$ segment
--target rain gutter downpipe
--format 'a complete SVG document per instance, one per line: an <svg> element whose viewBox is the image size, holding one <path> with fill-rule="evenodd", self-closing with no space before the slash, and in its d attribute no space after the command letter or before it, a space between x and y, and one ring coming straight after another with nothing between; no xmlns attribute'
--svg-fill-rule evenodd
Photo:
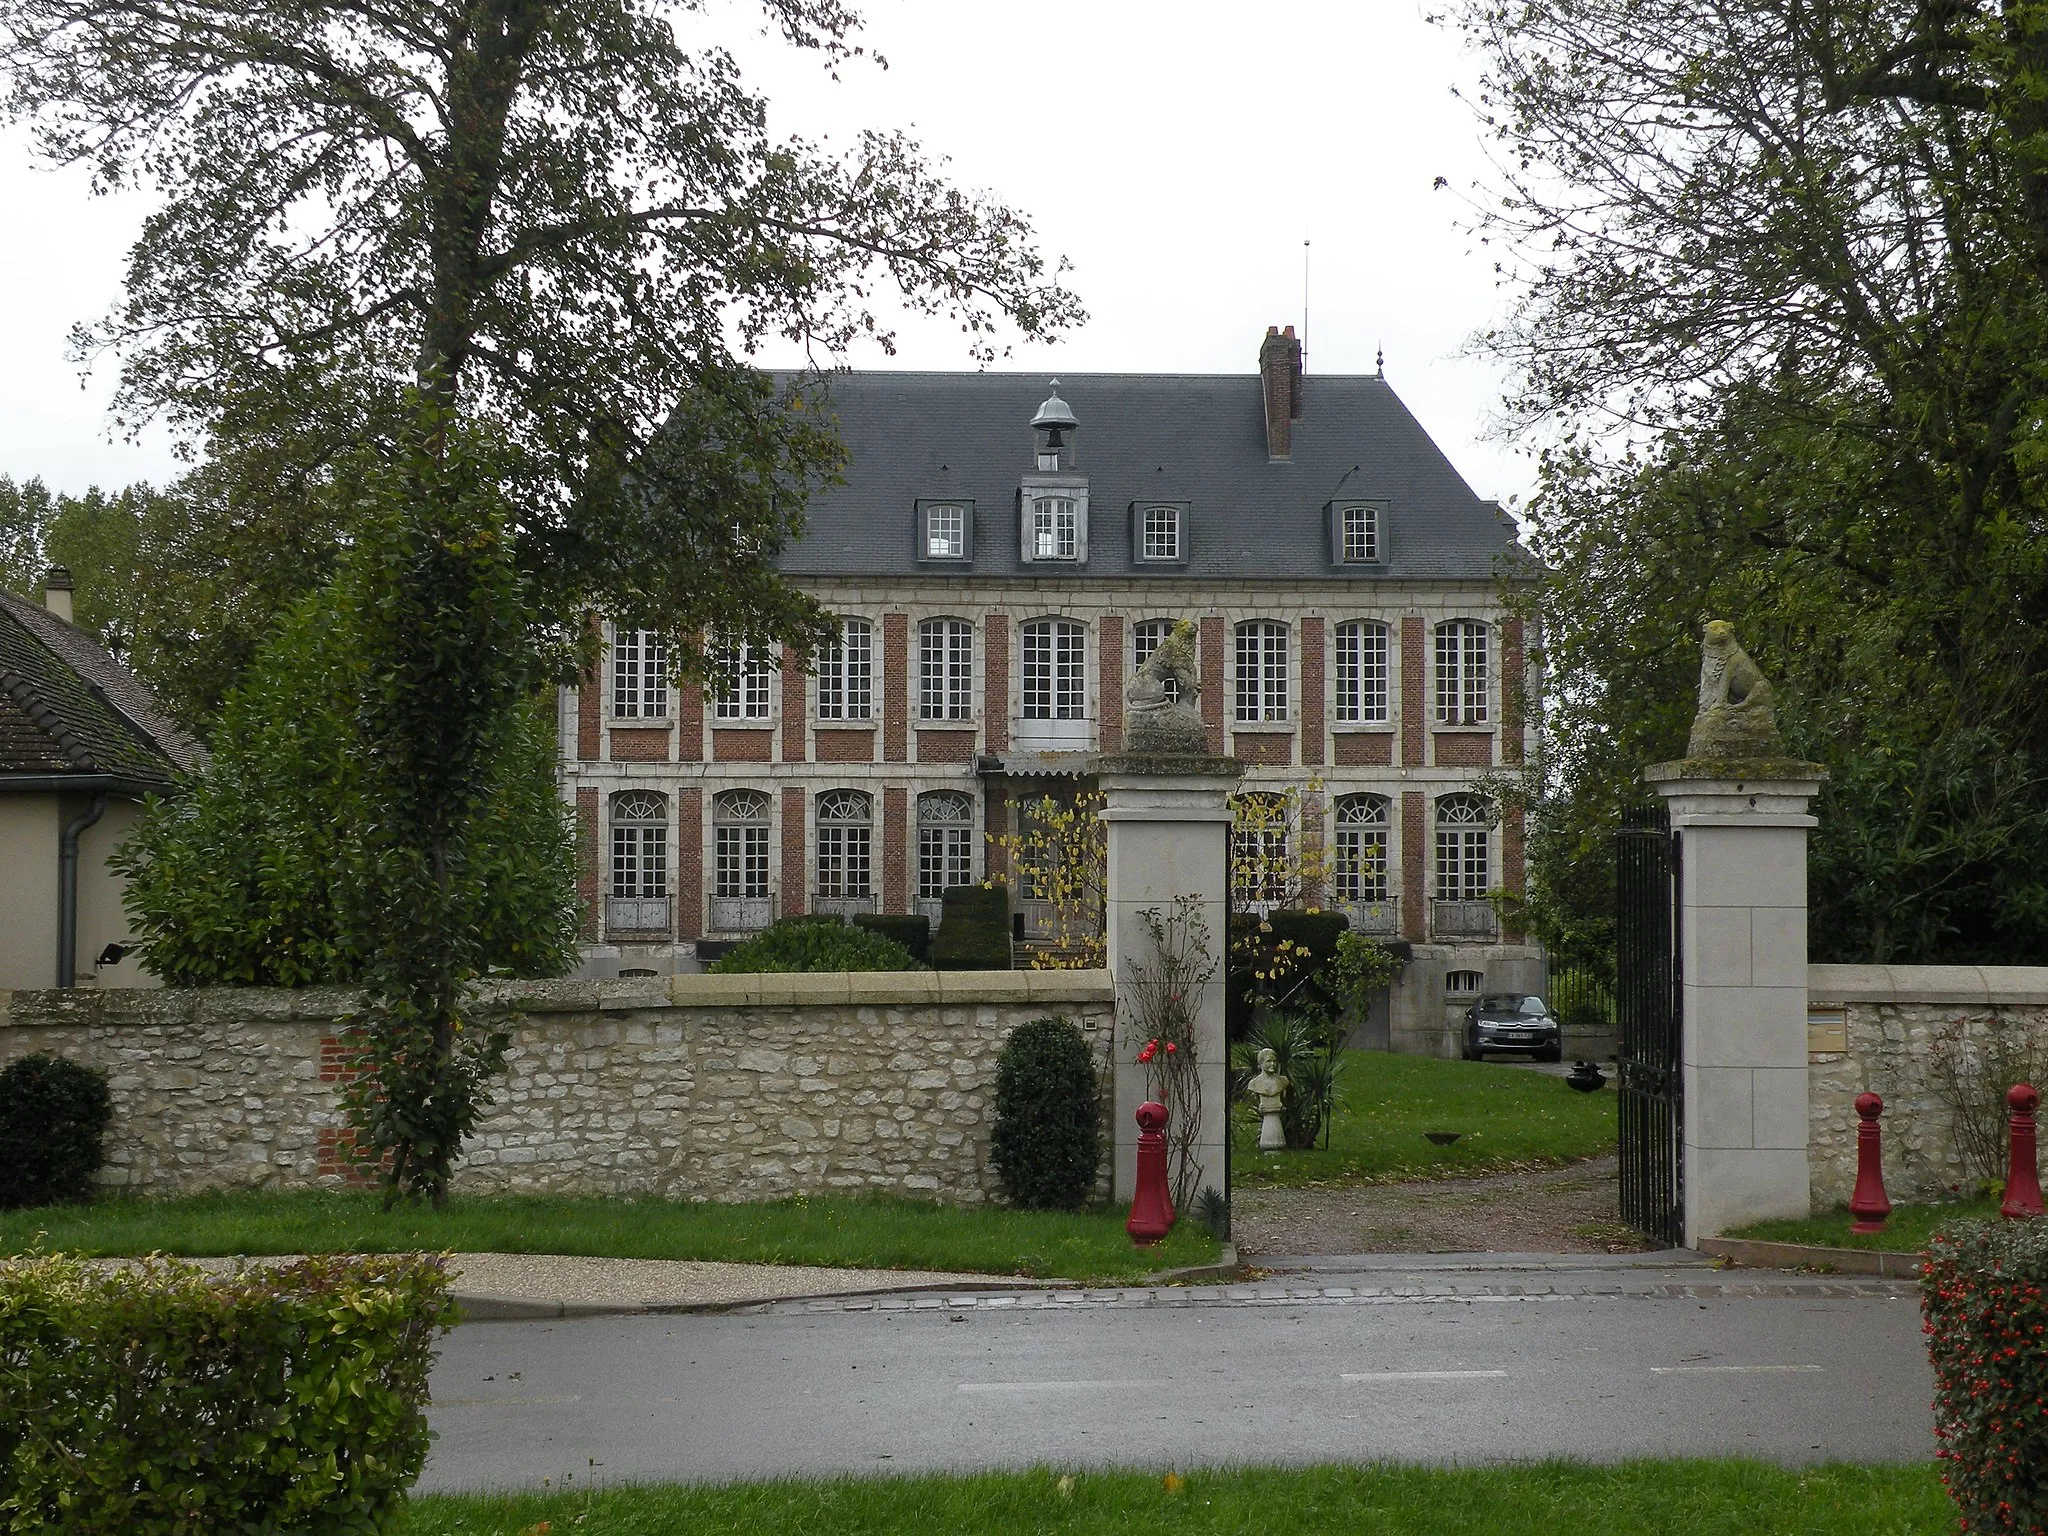
<svg viewBox="0 0 2048 1536"><path fill-rule="evenodd" d="M58 988L69 988L75 985L79 842L81 834L101 820L107 804L108 790L95 789L88 809L64 825L60 840L58 915L58 949L56 983Z"/></svg>

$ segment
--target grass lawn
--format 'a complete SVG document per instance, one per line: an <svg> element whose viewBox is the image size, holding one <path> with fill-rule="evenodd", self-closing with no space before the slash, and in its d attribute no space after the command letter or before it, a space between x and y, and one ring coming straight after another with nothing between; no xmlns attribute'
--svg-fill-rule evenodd
<svg viewBox="0 0 2048 1536"><path fill-rule="evenodd" d="M1347 1051L1328 1149L1263 1154L1257 1150L1258 1118L1249 1105L1238 1106L1232 1178L1241 1187L1350 1183L1469 1175L1559 1164L1612 1152L1616 1142L1617 1096L1612 1086L1592 1095L1575 1092L1560 1078L1494 1063L1445 1060L1381 1052ZM1424 1138L1427 1131L1462 1131L1460 1140L1440 1148Z"/></svg>
<svg viewBox="0 0 2048 1536"><path fill-rule="evenodd" d="M1920 1205L1895 1205L1881 1234L1855 1234L1849 1230L1853 1219L1845 1208L1801 1220L1787 1219L1762 1222L1729 1234L1734 1237L1772 1241L1914 1253L1924 1250L1935 1228L1960 1218L1998 1219L2000 1197L1990 1197L1965 1201Z"/></svg>
<svg viewBox="0 0 2048 1536"><path fill-rule="evenodd" d="M819 1198L735 1205L533 1196L454 1198L442 1213L423 1208L383 1212L373 1191L217 1194L165 1200L108 1200L85 1205L0 1213L0 1253L20 1253L36 1245L101 1257L161 1252L183 1256L436 1250L712 1260L890 1269L933 1269L1110 1283L1135 1280L1160 1270L1214 1262L1221 1247L1205 1230L1184 1222L1167 1240L1149 1249L1136 1249L1123 1230L1124 1211L1061 1213L955 1208L902 1200Z"/></svg>
<svg viewBox="0 0 2048 1536"><path fill-rule="evenodd" d="M1416 1536L1523 1536L1535 1530L1582 1536L1752 1536L1794 1532L1804 1536L1927 1536L1954 1531L1956 1516L1932 1465L1824 1466L1794 1472L1751 1461L1671 1461L1601 1467L1556 1463L1500 1468L1331 1467L1188 1472L1184 1479L1137 1473L1035 1471L987 1475L798 1481L718 1487L631 1487L591 1494L419 1498L399 1528L400 1536L659 1536L683 1532L743 1531L752 1536L883 1536L957 1536L957 1532L1074 1533L1078 1536L1238 1536Z"/></svg>

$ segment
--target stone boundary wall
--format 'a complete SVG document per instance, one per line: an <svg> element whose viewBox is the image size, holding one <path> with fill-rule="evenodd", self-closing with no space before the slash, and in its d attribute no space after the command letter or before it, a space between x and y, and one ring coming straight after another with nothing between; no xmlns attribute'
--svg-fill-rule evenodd
<svg viewBox="0 0 2048 1536"><path fill-rule="evenodd" d="M1978 1179L1956 1148L1951 1110L1936 1093L1933 1066L1938 1034L1959 1026L1971 1036L1993 1027L2020 1027L2030 1032L2038 1054L2048 1055L2048 968L2002 967L1811 965L1808 979L1810 1151L1813 1209L1823 1211L1846 1204L1855 1183L1857 1119L1852 1100L1867 1089L1883 1096L1883 1163L1888 1193L1895 1202L1937 1200L1971 1192Z"/></svg>
<svg viewBox="0 0 2048 1536"><path fill-rule="evenodd" d="M1106 1122L1114 998L1109 973L1098 971L682 975L658 979L497 984L485 992L488 1003L520 1015L496 1098L456 1170L457 1190L743 1201L807 1194L875 1192L972 1204L998 1192L988 1158L997 1052L1014 1026L1045 1015L1070 1017L1086 1032L1103 1073ZM105 1068L115 1104L102 1182L131 1194L173 1195L220 1189L332 1187L351 1181L337 1096L347 1065L336 1031L352 1000L344 989L81 990L0 992L0 1064L38 1050Z"/></svg>

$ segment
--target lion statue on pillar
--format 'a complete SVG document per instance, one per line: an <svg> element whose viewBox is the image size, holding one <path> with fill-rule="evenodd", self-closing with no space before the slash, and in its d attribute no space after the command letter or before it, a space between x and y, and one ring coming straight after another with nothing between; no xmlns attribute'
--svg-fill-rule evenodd
<svg viewBox="0 0 2048 1536"><path fill-rule="evenodd" d="M1733 625L1723 619L1705 623L1697 711L1689 738L1687 756L1694 759L1783 757L1784 751L1774 719L1772 687L1736 639Z"/></svg>

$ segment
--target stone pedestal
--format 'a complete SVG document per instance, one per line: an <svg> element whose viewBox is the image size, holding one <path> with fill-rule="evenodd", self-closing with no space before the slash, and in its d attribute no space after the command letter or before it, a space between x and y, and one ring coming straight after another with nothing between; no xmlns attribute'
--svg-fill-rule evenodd
<svg viewBox="0 0 2048 1536"><path fill-rule="evenodd" d="M1243 770L1232 758L1104 757L1097 768L1107 827L1106 956L1118 993L1114 1072L1115 1197L1122 1202L1133 1198L1138 1134L1135 1109L1147 1097L1145 1070L1134 1063L1143 1038L1125 1002L1131 965L1154 959L1154 942L1137 914L1151 907L1169 914L1177 896L1196 896L1213 945L1216 973L1196 1002L1195 1052L1201 1089L1201 1131L1196 1150L1200 1170L1193 1189L1226 1188L1227 1062L1224 1015L1231 813L1227 801Z"/></svg>
<svg viewBox="0 0 2048 1536"><path fill-rule="evenodd" d="M1685 761L1652 766L1644 777L1667 799L1672 827L1680 834L1679 925L1683 1021L1684 1229L1687 1244L1755 1221L1809 1215L1807 1036L1807 832L1817 823L1806 810L1824 775L1818 765L1794 761Z"/></svg>

